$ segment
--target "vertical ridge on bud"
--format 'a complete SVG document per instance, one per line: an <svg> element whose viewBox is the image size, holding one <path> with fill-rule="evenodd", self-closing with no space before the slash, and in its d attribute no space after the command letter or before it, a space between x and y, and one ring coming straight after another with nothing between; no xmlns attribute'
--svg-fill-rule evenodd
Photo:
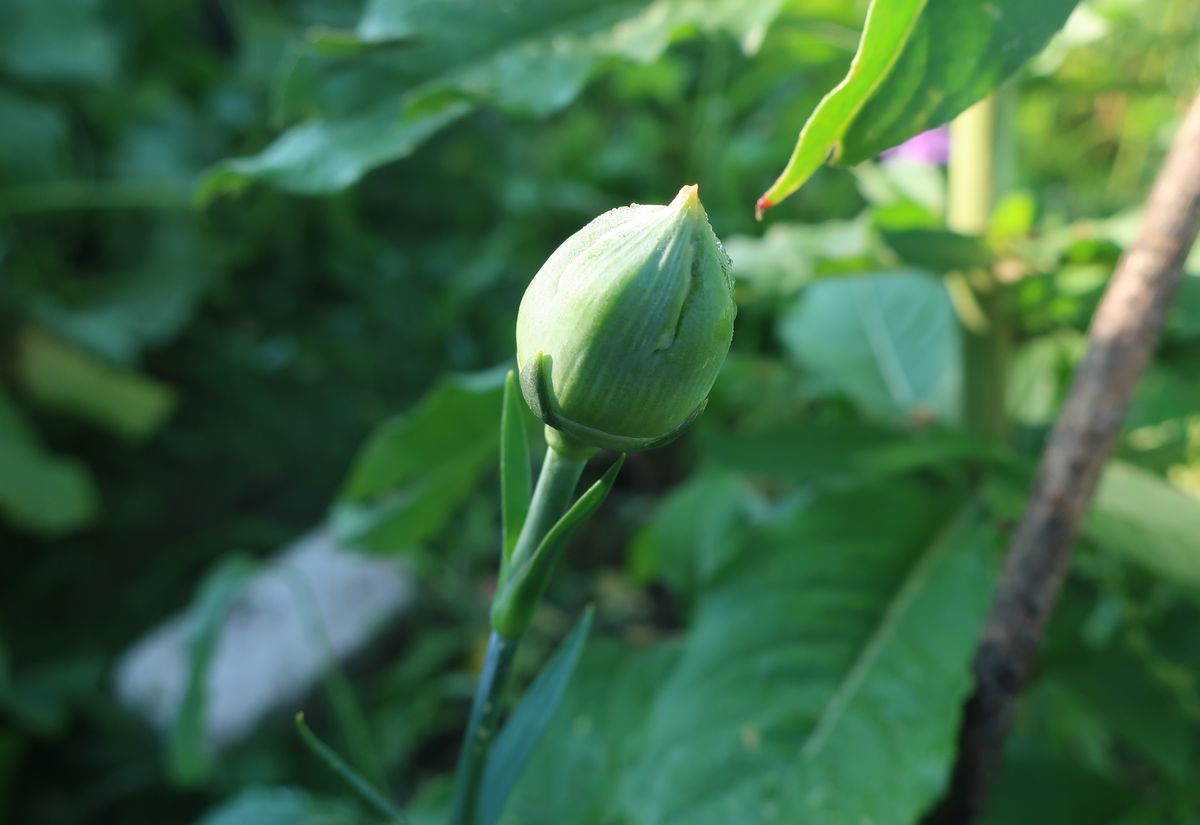
<svg viewBox="0 0 1200 825"><path fill-rule="evenodd" d="M730 263L706 216L695 185L686 186L665 206L630 205L601 215L563 243L535 275L522 301L517 327L518 358L523 388L543 386L546 402L540 410L526 389L526 398L548 425L569 433L573 429L583 432L594 446L625 450L642 448L669 436L685 424L704 402L731 344L735 313ZM530 370L544 371L533 381Z"/></svg>

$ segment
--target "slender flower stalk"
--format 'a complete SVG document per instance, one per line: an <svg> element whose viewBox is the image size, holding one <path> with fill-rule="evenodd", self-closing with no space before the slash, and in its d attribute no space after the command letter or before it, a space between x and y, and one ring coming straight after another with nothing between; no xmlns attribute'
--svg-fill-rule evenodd
<svg viewBox="0 0 1200 825"><path fill-rule="evenodd" d="M479 805L490 753L500 729L501 701L518 644L532 622L550 578L574 530L599 507L613 485L626 453L653 448L675 437L700 414L730 346L735 312L729 260L709 224L694 186L686 186L668 206L627 206L604 213L562 244L535 276L523 299L516 327L520 381L510 372L501 427L501 471L505 527L499 579L491 613L491 633L460 756L450 825L480 825ZM529 464L519 400L520 395L544 424L548 450L534 490L529 489ZM602 448L623 454L602 477L572 504L585 463Z"/></svg>
<svg viewBox="0 0 1200 825"><path fill-rule="evenodd" d="M460 755L456 793L451 821L452 825L473 825L486 758L498 730L502 695L520 639L519 635L509 639L493 628L489 641ZM567 511L587 459L567 456L552 447L547 450L541 473L538 478L528 514L512 556L511 564L516 565L529 558L553 527Z"/></svg>

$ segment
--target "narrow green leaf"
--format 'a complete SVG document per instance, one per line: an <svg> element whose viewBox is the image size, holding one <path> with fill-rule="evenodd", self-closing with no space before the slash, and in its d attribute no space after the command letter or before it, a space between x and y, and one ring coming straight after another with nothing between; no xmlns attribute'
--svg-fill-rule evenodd
<svg viewBox="0 0 1200 825"><path fill-rule="evenodd" d="M543 734L556 714L582 654L593 621L594 611L589 605L575 629L560 645L553 657L530 686L521 702L503 727L488 758L483 779L477 825L493 825L498 821L511 794Z"/></svg>
<svg viewBox="0 0 1200 825"><path fill-rule="evenodd" d="M304 743L327 767L341 778L362 798L391 821L404 822L403 814L378 790L373 786L331 748L312 732L305 720L303 712L295 715L295 726Z"/></svg>
<svg viewBox="0 0 1200 825"><path fill-rule="evenodd" d="M531 498L531 468L523 410L524 403L515 372L510 370L506 378L501 425L500 467L502 492L503 542L503 554L505 561L511 556L528 512Z"/></svg>
<svg viewBox="0 0 1200 825"><path fill-rule="evenodd" d="M780 176L757 203L757 211L760 219L763 211L777 204L800 187L831 154L836 158L840 151L840 141L858 113L898 60L926 4L926 0L873 0L869 7L857 52L844 79L822 99L802 128L792 155Z"/></svg>
<svg viewBox="0 0 1200 825"><path fill-rule="evenodd" d="M218 642L221 628L229 611L258 567L255 560L241 556L232 556L223 560L204 581L188 613L188 620L191 625L189 641L189 669L186 689L174 724L169 732L168 747L169 768L174 779L182 785L196 785L209 776L213 767L213 759L206 736L208 670Z"/></svg>
<svg viewBox="0 0 1200 825"><path fill-rule="evenodd" d="M528 628L559 558L575 531L606 499L625 460L625 454L621 454L598 481L594 483L554 525L529 557L518 566L508 570L493 604L492 619L493 627L507 638L518 638Z"/></svg>
<svg viewBox="0 0 1200 825"><path fill-rule="evenodd" d="M843 163L859 163L928 129L947 122L994 90L1043 47L1067 19L1077 0L872 0L858 49L845 79L822 100L803 127L793 154L782 174L758 202L759 215L801 187L828 157Z"/></svg>

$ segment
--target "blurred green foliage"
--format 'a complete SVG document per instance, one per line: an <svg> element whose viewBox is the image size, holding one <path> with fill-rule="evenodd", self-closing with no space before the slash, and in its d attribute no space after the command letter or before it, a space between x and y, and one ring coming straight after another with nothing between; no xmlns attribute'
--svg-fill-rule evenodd
<svg viewBox="0 0 1200 825"><path fill-rule="evenodd" d="M604 513L580 535L517 667L526 682L588 600L597 603L596 628L559 712L515 794L511 822L759 822L839 788L850 808L822 808L831 823L882 810L878 821L913 821L939 790L999 537L1019 514L1033 463L1081 351L1084 329L1186 101L1200 82L1200 22L1189 1L1093 0L1020 75L1012 113L1015 164L987 238L952 236L942 228L942 170L902 162L824 169L761 226L751 212L817 101L846 71L866 4L852 0L703 6L689 1L544 3L541 22L505 17L499 4L375 1L261 0L10 0L0 40L0 608L0 823L354 823L371 821L277 719L220 759L179 771L203 712L199 696L165 742L115 704L111 666L125 646L196 598L197 615L217 614L245 566L327 519L344 540L375 553L407 552L423 582L418 607L349 673L355 696L325 686L311 715L341 751L374 761L415 822L437 822L476 665L501 523L494 467L501 382L521 291L549 251L594 215L630 201L659 202L694 181L735 262L740 308L734 350L696 432L667 449L630 459ZM1103 487L1007 759L987 822L1190 823L1200 818L1195 782L1200 734L1200 644L1195 573L1200 567L1200 267L1194 265ZM1009 274L1019 342L1009 378L1013 449L978 444L952 428L961 370L953 310L939 273L983 259ZM910 733L892 752L870 750L891 722ZM982 470L988 479L976 504L965 491Z"/></svg>

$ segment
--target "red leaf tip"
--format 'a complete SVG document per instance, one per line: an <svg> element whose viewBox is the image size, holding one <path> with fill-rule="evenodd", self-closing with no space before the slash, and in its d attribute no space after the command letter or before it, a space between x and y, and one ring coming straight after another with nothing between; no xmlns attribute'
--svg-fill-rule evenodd
<svg viewBox="0 0 1200 825"><path fill-rule="evenodd" d="M765 211L773 207L775 203L764 195L756 201L755 212L756 220L761 221Z"/></svg>

